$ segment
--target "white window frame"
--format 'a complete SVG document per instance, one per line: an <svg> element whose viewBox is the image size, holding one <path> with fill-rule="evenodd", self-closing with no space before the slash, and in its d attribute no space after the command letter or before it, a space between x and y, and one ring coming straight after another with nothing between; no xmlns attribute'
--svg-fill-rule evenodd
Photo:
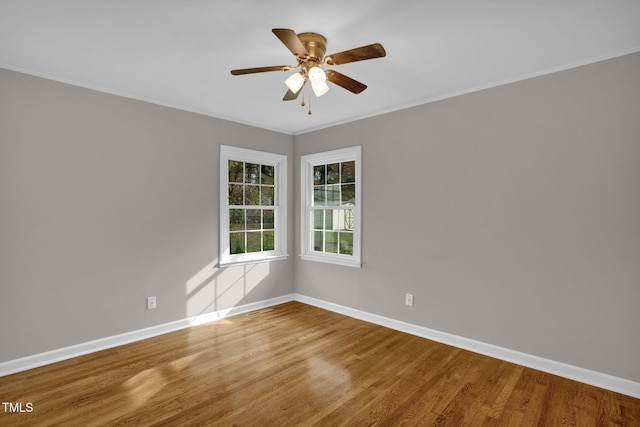
<svg viewBox="0 0 640 427"><path fill-rule="evenodd" d="M361 145L342 149L301 156L301 251L300 255L301 259L361 268L361 253L362 207L361 190L362 186ZM353 244L353 255L338 254L316 251L312 248L312 241L313 225L311 216L314 209L313 202L314 195L313 190L314 183L313 176L314 166L350 161L355 161L355 197L356 201L353 211L354 215Z"/></svg>
<svg viewBox="0 0 640 427"><path fill-rule="evenodd" d="M220 238L219 267L233 265L284 259L288 258L287 246L287 157L283 155L223 145L221 145L220 153ZM229 227L229 192L228 164L229 160L273 166L274 170L274 241L275 250L238 254L230 254Z"/></svg>

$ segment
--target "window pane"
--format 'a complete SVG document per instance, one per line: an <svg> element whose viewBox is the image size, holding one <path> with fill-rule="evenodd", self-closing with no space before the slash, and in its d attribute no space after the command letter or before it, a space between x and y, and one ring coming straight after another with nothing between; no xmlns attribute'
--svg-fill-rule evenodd
<svg viewBox="0 0 640 427"><path fill-rule="evenodd" d="M321 231L314 231L313 236L313 247L315 251L323 251L323 232Z"/></svg>
<svg viewBox="0 0 640 427"><path fill-rule="evenodd" d="M239 184L229 184L229 205L243 205L243 185Z"/></svg>
<svg viewBox="0 0 640 427"><path fill-rule="evenodd" d="M272 185L274 185L274 178L275 168L272 166L266 165L262 165L261 168L261 184Z"/></svg>
<svg viewBox="0 0 640 427"><path fill-rule="evenodd" d="M341 190L341 197L342 199L341 204L344 205L354 205L356 201L355 198L355 184L343 184Z"/></svg>
<svg viewBox="0 0 640 427"><path fill-rule="evenodd" d="M246 209L246 218L247 230L254 230L261 229L261 210L257 209Z"/></svg>
<svg viewBox="0 0 640 427"><path fill-rule="evenodd" d="M263 214L263 224L262 229L272 230L275 228L274 225L274 210L268 209L262 210Z"/></svg>
<svg viewBox="0 0 640 427"><path fill-rule="evenodd" d="M245 163L231 160L228 163L228 181L231 182L242 183L244 174L243 167L244 164Z"/></svg>
<svg viewBox="0 0 640 427"><path fill-rule="evenodd" d="M260 187L257 185L245 185L245 205L252 206L256 206L260 205Z"/></svg>
<svg viewBox="0 0 640 427"><path fill-rule="evenodd" d="M336 232L325 232L325 252L332 253L338 253L338 233Z"/></svg>
<svg viewBox="0 0 640 427"><path fill-rule="evenodd" d="M353 233L347 232L341 232L340 235L339 253L347 255L353 255Z"/></svg>
<svg viewBox="0 0 640 427"><path fill-rule="evenodd" d="M230 233L230 254L240 254L245 253L245 235L244 231L239 233Z"/></svg>
<svg viewBox="0 0 640 427"><path fill-rule="evenodd" d="M328 230L334 230L334 211L332 210L325 210L325 229Z"/></svg>
<svg viewBox="0 0 640 427"><path fill-rule="evenodd" d="M341 210L335 210L333 214L335 218L335 230L344 230L345 228L344 223L345 223L344 219L345 211L344 209L339 209Z"/></svg>
<svg viewBox="0 0 640 427"><path fill-rule="evenodd" d="M313 213L313 228L317 230L322 230L324 225L324 211L320 210L314 210Z"/></svg>
<svg viewBox="0 0 640 427"><path fill-rule="evenodd" d="M326 179L326 183L329 184L336 184L340 182L339 177L340 166L339 162L334 164L328 164L327 166Z"/></svg>
<svg viewBox="0 0 640 427"><path fill-rule="evenodd" d="M321 185L325 184L325 165L317 165L319 166L314 166L313 170L314 176L314 185Z"/></svg>
<svg viewBox="0 0 640 427"><path fill-rule="evenodd" d="M246 253L256 252L261 252L261 243L262 239L261 232L247 232L247 248Z"/></svg>
<svg viewBox="0 0 640 427"><path fill-rule="evenodd" d="M252 184L258 184L260 179L260 169L258 164L246 163L245 166L245 183Z"/></svg>
<svg viewBox="0 0 640 427"><path fill-rule="evenodd" d="M349 162L345 162L341 163L341 183L351 183L355 182L355 161L351 161Z"/></svg>
<svg viewBox="0 0 640 427"><path fill-rule="evenodd" d="M323 186L317 186L319 187L314 187L314 205L317 206L322 206L326 205L325 192L325 187Z"/></svg>
<svg viewBox="0 0 640 427"><path fill-rule="evenodd" d="M326 190L327 204L329 206L336 206L340 205L340 196L341 190L340 185L328 185Z"/></svg>
<svg viewBox="0 0 640 427"><path fill-rule="evenodd" d="M261 189L261 203L259 203L263 206L273 206L274 204L274 187L272 186L262 186Z"/></svg>
<svg viewBox="0 0 640 427"><path fill-rule="evenodd" d="M245 209L229 209L229 231L245 230Z"/></svg>
<svg viewBox="0 0 640 427"><path fill-rule="evenodd" d="M263 250L265 251L274 250L275 248L275 239L274 232L272 231L266 231L264 232L263 233Z"/></svg>

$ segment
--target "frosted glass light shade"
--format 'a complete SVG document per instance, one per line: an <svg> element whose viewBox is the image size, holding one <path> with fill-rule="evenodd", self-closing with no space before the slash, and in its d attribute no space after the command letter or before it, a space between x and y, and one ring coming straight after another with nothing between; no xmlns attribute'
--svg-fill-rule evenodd
<svg viewBox="0 0 640 427"><path fill-rule="evenodd" d="M325 94L329 90L329 86L327 84L325 80L318 82L313 82L312 80L312 88L316 96L319 97Z"/></svg>
<svg viewBox="0 0 640 427"><path fill-rule="evenodd" d="M295 73L287 78L285 81L286 86L294 93L296 93L300 90L304 83L304 78L301 73Z"/></svg>
<svg viewBox="0 0 640 427"><path fill-rule="evenodd" d="M324 71L318 67L316 66L315 66L308 70L309 79L313 85L313 83L321 83L326 81L326 75Z"/></svg>

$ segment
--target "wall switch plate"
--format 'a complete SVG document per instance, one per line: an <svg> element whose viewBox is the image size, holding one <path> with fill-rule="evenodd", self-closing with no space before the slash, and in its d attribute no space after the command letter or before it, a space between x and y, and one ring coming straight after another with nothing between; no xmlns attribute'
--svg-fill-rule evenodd
<svg viewBox="0 0 640 427"><path fill-rule="evenodd" d="M155 309L157 307L156 300L156 296L151 296L147 298L147 310Z"/></svg>
<svg viewBox="0 0 640 427"><path fill-rule="evenodd" d="M413 306L413 294L407 293L405 295L405 305L408 306Z"/></svg>

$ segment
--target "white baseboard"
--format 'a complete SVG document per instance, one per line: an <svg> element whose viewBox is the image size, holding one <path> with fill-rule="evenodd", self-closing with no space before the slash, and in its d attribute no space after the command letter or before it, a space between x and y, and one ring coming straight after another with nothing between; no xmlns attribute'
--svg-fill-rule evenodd
<svg viewBox="0 0 640 427"><path fill-rule="evenodd" d="M0 377L52 363L164 334L170 332L269 307L294 300L375 324L492 357L613 391L634 397L640 398L640 383L524 353L427 328L329 302L295 293L208 313L92 341L0 363Z"/></svg>
<svg viewBox="0 0 640 427"><path fill-rule="evenodd" d="M114 347L149 338L182 329L214 321L235 315L253 311L294 300L294 293L282 296L208 313L150 327L66 347L33 355L0 363L0 377L7 375L79 356Z"/></svg>
<svg viewBox="0 0 640 427"><path fill-rule="evenodd" d="M314 298L298 294L294 294L297 301L375 324L467 350L566 378L634 397L640 399L640 383L625 379L552 360L493 345L412 324L340 305Z"/></svg>

